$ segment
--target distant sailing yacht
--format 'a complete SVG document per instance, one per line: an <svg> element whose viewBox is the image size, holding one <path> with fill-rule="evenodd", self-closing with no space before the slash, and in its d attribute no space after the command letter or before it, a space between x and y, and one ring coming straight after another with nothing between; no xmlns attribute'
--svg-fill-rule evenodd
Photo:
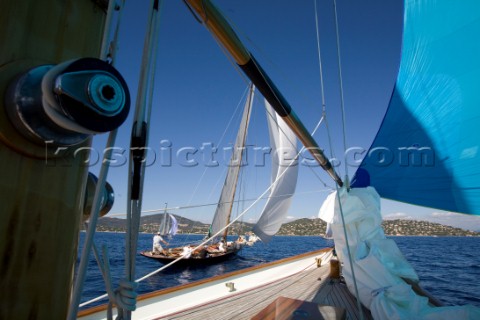
<svg viewBox="0 0 480 320"><path fill-rule="evenodd" d="M230 160L229 168L213 220L207 237L214 237L208 246L187 245L187 246L169 249L163 253L143 252L139 253L148 258L154 259L163 263L169 263L182 257L178 262L184 265L204 263L208 264L223 261L233 256L245 245L252 245L259 240L267 242L277 233L285 219L296 185L298 173L298 167L293 159L288 159L287 154L291 154L291 150L296 151L296 138L293 132L281 118L277 116L272 107L266 101L265 105L267 114L271 145L274 150L272 154L272 185L268 199L258 221L253 228L254 234L249 237L247 242L242 236L236 241L227 242L227 236L239 173L241 167L254 92L253 84L246 102L240 127L237 136L234 151Z"/></svg>
<svg viewBox="0 0 480 320"><path fill-rule="evenodd" d="M181 257L184 257L178 263L185 265L206 264L214 263L225 260L235 255L241 249L242 244L238 242L226 242L230 220L236 189L242 161L253 100L254 92L254 86L250 85L249 94L246 101L240 126L237 135L232 155L226 177L214 217L209 230L209 235L215 235L210 246L202 246L194 250L191 250L198 246L194 244L187 245L183 247L171 248L160 254L148 251L141 252L140 254L148 258L154 259L163 263L169 263Z"/></svg>
<svg viewBox="0 0 480 320"><path fill-rule="evenodd" d="M176 218L171 214L167 212L167 204L166 204L163 216L158 232L162 237L171 238L175 235L177 234L178 228L178 222Z"/></svg>

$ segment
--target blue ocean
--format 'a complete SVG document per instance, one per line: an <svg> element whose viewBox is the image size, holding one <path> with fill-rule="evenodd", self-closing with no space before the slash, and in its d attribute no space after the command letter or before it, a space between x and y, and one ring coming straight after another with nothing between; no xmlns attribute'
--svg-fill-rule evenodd
<svg viewBox="0 0 480 320"><path fill-rule="evenodd" d="M472 237L392 237L397 243L409 262L413 265L419 276L423 287L441 301L448 305L456 305L471 304L480 306L480 258L478 253L480 248L480 238ZM333 241L314 236L275 236L269 244L258 242L252 247L245 247L236 258L220 264L209 266L167 269L141 282L138 289L139 293L145 293L194 281L276 260L325 247L333 246ZM125 274L124 263L125 233L96 233L95 242L98 248L104 245L108 247L112 277L115 286ZM105 293L105 286L100 272L93 255L88 267L87 275L82 298L82 303ZM161 264L155 261L138 255L136 260L137 270L137 279L159 268ZM204 237L200 235L178 235L170 241L169 246L174 247L199 241ZM152 234L139 234L139 251L152 249ZM107 302L104 300L90 304L86 308ZM81 233L80 240L82 246L85 234Z"/></svg>

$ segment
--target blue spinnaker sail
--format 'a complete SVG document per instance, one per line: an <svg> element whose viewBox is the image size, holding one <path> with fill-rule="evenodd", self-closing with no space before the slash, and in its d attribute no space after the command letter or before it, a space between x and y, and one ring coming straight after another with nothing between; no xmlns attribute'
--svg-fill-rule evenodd
<svg viewBox="0 0 480 320"><path fill-rule="evenodd" d="M375 187L382 197L409 203L451 211L480 215L480 0L453 1L449 0L405 0L405 9L403 44L399 74L389 107L380 129L361 167L369 172L371 185Z"/></svg>

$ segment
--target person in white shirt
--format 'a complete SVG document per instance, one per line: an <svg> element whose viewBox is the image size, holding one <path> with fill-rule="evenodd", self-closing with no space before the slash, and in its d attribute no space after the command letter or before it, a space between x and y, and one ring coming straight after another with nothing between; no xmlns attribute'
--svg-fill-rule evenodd
<svg viewBox="0 0 480 320"><path fill-rule="evenodd" d="M153 254L157 254L164 253L164 250L161 244L162 241L164 244L168 244L167 243L161 236L159 232L153 237L153 247L152 252Z"/></svg>
<svg viewBox="0 0 480 320"><path fill-rule="evenodd" d="M221 241L218 246L218 251L221 252L226 252L226 249L223 241Z"/></svg>
<svg viewBox="0 0 480 320"><path fill-rule="evenodd" d="M183 249L182 256L186 259L190 258L191 256L192 250L193 249L188 246L187 246L183 247Z"/></svg>

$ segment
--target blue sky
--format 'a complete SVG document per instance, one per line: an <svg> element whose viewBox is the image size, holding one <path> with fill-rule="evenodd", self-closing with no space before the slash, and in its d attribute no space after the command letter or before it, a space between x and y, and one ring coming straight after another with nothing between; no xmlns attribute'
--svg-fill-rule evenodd
<svg viewBox="0 0 480 320"><path fill-rule="evenodd" d="M240 116L239 105L248 83L246 79L219 47L207 30L194 19L182 1L164 0L162 15L153 110L151 122L149 166L146 172L143 208L147 210L162 208L167 201L170 207L212 203L218 200L226 169L222 148L230 146L234 138ZM370 0L366 1L338 0L337 6L340 32L340 45L346 116L347 147L369 148L384 115L395 81L400 59L403 6L402 0ZM314 6L313 0L290 1L286 0L219 0L214 1L232 23L239 35L283 93L307 128L312 131L320 118L322 110ZM343 151L337 54L335 42L332 0L318 0L320 36L324 73L327 114L336 157L343 163L336 170L344 177ZM149 0L128 2L121 29L117 67L124 76L134 99L137 86ZM323 201L329 193L322 180L330 187L334 184L321 169L301 166L297 190L289 214L293 218L316 216ZM412 217L480 230L480 219L472 217L410 206L390 201L382 201L384 217ZM247 199L255 198L269 186L270 166L255 166L254 152L250 152L247 169L243 180L242 195ZM261 95L257 94L248 139L249 147L268 147L267 127ZM109 180L115 190L116 200L112 213L126 212L127 165L110 168ZM173 212L191 219L209 222L215 209L211 206ZM217 146L220 150L215 159L219 161L219 167L208 167L200 149L204 144ZM130 117L120 130L117 147L128 149L131 121ZM324 124L314 136L327 155L331 154ZM185 148L200 150L190 158L199 162L197 166L185 166L184 157L175 155ZM253 208L244 220L256 220L263 205ZM94 147L100 153L104 146L105 136L95 138ZM167 166L169 149L172 153L172 164ZM350 166L348 174L352 175L356 169ZM312 174L313 169L322 181ZM96 165L91 171L99 171Z"/></svg>

